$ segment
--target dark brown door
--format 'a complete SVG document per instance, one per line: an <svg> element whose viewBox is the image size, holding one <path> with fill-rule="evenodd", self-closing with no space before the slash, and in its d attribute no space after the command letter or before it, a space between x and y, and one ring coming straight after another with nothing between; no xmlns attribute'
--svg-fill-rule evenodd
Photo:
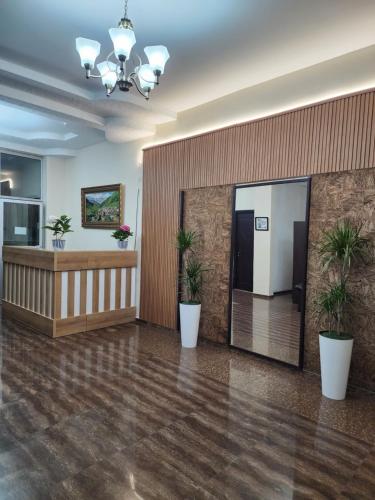
<svg viewBox="0 0 375 500"><path fill-rule="evenodd" d="M253 291L253 270L254 248L254 211L235 211L235 243L234 266L234 288L242 290Z"/></svg>

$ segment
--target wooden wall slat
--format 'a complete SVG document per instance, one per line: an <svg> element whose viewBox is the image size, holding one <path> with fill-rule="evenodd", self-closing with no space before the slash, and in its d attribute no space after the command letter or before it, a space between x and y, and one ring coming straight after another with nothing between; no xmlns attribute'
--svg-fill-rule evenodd
<svg viewBox="0 0 375 500"><path fill-rule="evenodd" d="M56 319L60 319L61 317L61 311L62 281L62 273L60 272L55 272L54 275L54 318Z"/></svg>
<svg viewBox="0 0 375 500"><path fill-rule="evenodd" d="M277 179L364 168L375 167L375 107L374 89L348 96L270 117L150 148L144 151L142 246L140 319L175 329L177 304L176 296L178 259L174 241L179 222L179 191L185 189Z"/></svg>
<svg viewBox="0 0 375 500"><path fill-rule="evenodd" d="M52 316L51 312L52 298L52 277L53 273L50 271L46 271L46 303L45 314L46 316L51 318Z"/></svg>
<svg viewBox="0 0 375 500"><path fill-rule="evenodd" d="M85 270L81 270L80 273L80 312L81 316L86 314L87 294L87 271Z"/></svg>
<svg viewBox="0 0 375 500"><path fill-rule="evenodd" d="M69 271L68 273L67 300L67 316L69 317L73 317L74 315L75 289L75 271Z"/></svg>
<svg viewBox="0 0 375 500"><path fill-rule="evenodd" d="M4 300L8 300L7 294L8 288L8 279L7 275L8 269L8 265L9 264L5 263L3 265L3 285L2 296L6 299Z"/></svg>
<svg viewBox="0 0 375 500"><path fill-rule="evenodd" d="M115 278L115 308L116 310L120 309L121 305L121 268L117 268L115 272L116 277Z"/></svg>
<svg viewBox="0 0 375 500"><path fill-rule="evenodd" d="M132 277L132 273L130 268L127 268L126 271L126 288L125 303L125 307L130 307L131 305L131 297Z"/></svg>
<svg viewBox="0 0 375 500"><path fill-rule="evenodd" d="M46 294L45 290L46 270L42 269L40 271L40 314L45 315L46 307Z"/></svg>
<svg viewBox="0 0 375 500"><path fill-rule="evenodd" d="M41 270L39 269L34 269L35 273L34 278L34 310L36 313L40 313L40 274Z"/></svg>
<svg viewBox="0 0 375 500"><path fill-rule="evenodd" d="M93 313L98 312L99 308L99 270L95 269L94 271L93 269L92 291L92 311Z"/></svg>
<svg viewBox="0 0 375 500"><path fill-rule="evenodd" d="M105 270L104 283L104 311L109 311L110 309L110 300L111 280L111 269L107 269Z"/></svg>

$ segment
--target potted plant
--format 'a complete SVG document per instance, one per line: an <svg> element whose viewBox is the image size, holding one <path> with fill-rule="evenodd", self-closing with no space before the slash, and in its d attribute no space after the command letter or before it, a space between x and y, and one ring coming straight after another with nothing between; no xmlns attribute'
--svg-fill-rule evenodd
<svg viewBox="0 0 375 500"><path fill-rule="evenodd" d="M196 257L194 252L194 248L197 241L196 233L180 229L177 235L177 247L182 257L183 267L181 278L183 300L179 303L180 317L181 339L182 347L191 348L195 348L197 344L201 307L201 297L203 281L203 274L206 270Z"/></svg>
<svg viewBox="0 0 375 500"><path fill-rule="evenodd" d="M44 228L53 231L54 238L52 241L53 248L56 252L56 250L64 250L65 246L65 241L63 237L66 233L73 232L70 228L71 228L71 218L66 215L62 215L60 217L50 216L47 221L48 225L44 226Z"/></svg>
<svg viewBox="0 0 375 500"><path fill-rule="evenodd" d="M353 334L346 329L350 323L349 308L353 300L350 291L350 275L354 265L361 261L365 263L369 248L369 241L361 236L362 225L357 225L347 220L337 223L333 229L325 232L319 246L318 250L321 258L322 268L326 274L327 280L326 288L320 292L316 301L319 318L326 329L320 332L319 337L322 390L323 395L331 399L341 400L345 398L349 373L353 343Z"/></svg>
<svg viewBox="0 0 375 500"><path fill-rule="evenodd" d="M117 230L112 233L112 237L116 239L117 241L118 247L121 249L127 249L128 247L128 238L134 234L132 233L129 225L124 224L120 226Z"/></svg>

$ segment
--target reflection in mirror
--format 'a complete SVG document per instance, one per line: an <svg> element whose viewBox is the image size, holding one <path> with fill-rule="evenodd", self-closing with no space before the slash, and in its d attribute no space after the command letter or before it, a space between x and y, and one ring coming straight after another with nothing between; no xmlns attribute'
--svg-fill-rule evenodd
<svg viewBox="0 0 375 500"><path fill-rule="evenodd" d="M240 186L236 188L235 207L233 215L233 236L231 342L233 346L296 366L301 364L300 353L304 303L304 295L307 249L307 212L309 180L302 180L262 185Z"/></svg>

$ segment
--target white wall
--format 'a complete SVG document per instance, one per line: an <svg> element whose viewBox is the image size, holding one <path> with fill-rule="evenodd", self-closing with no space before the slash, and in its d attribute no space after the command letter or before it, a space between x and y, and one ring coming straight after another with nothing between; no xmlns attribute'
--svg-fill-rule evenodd
<svg viewBox="0 0 375 500"><path fill-rule="evenodd" d="M67 172L68 168L65 159L54 157L45 157L43 164L43 176L42 181L43 197L45 204L43 225L45 225L47 218L51 215L59 216L65 212L67 207L66 202L66 193L68 189L69 177ZM45 231L45 246L48 248L52 248L52 231Z"/></svg>
<svg viewBox="0 0 375 500"><path fill-rule="evenodd" d="M141 146L137 141L125 144L115 144L107 142L101 143L84 149L74 158L65 160L67 168L68 183L64 195L64 204L66 213L72 217L72 228L74 232L67 235L67 244L70 249L117 249L117 243L111 236L113 230L99 229L89 229L81 227L81 188L95 186L122 183L125 187L124 222L130 225L134 233L136 222L137 191L141 188L142 178L141 159L140 155ZM130 240L130 248L134 249L136 240L133 236Z"/></svg>
<svg viewBox="0 0 375 500"><path fill-rule="evenodd" d="M254 231L254 250L253 273L253 293L264 295L271 295L270 283L271 275L270 276L271 268L270 264L271 258L271 225L268 231ZM254 217L269 217L269 222L271 223L272 186L256 186L238 189L236 190L236 210L254 210Z"/></svg>
<svg viewBox="0 0 375 500"><path fill-rule="evenodd" d="M271 293L292 290L293 265L293 229L295 221L304 221L306 209L307 183L292 183L290 184L280 184L272 186L272 209L271 256L271 260L270 264L271 268L271 287Z"/></svg>
<svg viewBox="0 0 375 500"><path fill-rule="evenodd" d="M107 141L81 150L76 157L63 160L50 157L46 159L46 177L45 181L46 191L46 217L52 214L58 216L64 213L72 217L72 228L74 232L66 235L66 249L79 250L91 249L96 250L117 249L117 241L110 236L113 230L97 229L81 228L81 188L86 187L122 183L125 187L124 220L131 228L135 234L136 222L137 196L139 189L138 226L138 236L136 241L134 236L130 238L129 249L136 249L139 253L139 264L140 260L141 215L142 211L142 191L141 144L137 142L122 144L114 144ZM137 307L139 304L140 274L140 265L136 274L136 287ZM47 234L47 247L51 248L51 235Z"/></svg>

